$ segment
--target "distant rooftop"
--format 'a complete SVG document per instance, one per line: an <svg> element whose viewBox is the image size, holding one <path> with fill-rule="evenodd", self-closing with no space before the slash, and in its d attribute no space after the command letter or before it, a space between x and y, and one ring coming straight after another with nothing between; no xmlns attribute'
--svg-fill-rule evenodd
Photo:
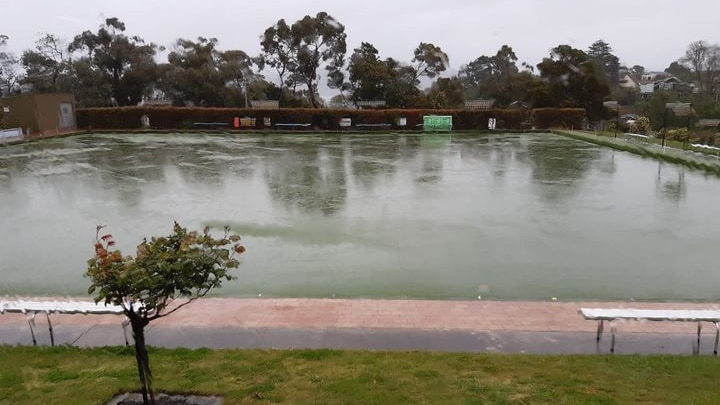
<svg viewBox="0 0 720 405"><path fill-rule="evenodd" d="M465 109L470 110L489 110L493 107L495 100L493 99L478 99L476 100L467 100L464 105Z"/></svg>

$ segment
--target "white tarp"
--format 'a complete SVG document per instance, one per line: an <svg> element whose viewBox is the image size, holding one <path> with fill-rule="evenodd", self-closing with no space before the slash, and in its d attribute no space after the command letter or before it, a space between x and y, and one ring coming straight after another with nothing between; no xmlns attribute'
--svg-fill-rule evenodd
<svg viewBox="0 0 720 405"><path fill-rule="evenodd" d="M0 140L3 140L17 138L21 138L23 134L21 128L14 128L10 129L0 129Z"/></svg>

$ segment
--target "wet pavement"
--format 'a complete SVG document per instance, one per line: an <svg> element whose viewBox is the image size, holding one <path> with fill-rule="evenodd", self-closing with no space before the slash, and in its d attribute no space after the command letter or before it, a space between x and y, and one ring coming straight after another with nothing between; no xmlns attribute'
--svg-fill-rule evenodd
<svg viewBox="0 0 720 405"><path fill-rule="evenodd" d="M333 299L254 299L208 298L198 301L150 325L147 335L148 343L154 346L200 348L318 348L351 349L556 354L588 354L609 352L611 336L608 327L599 344L595 340L596 322L584 320L576 311L582 307L666 309L718 309L717 303L555 302L491 301L355 300ZM697 324L689 322L617 322L616 354L694 354L697 343ZM125 344L121 325L122 317L109 315L51 315L56 345L68 344L83 347L88 347ZM31 345L32 341L26 315L18 314L0 314L0 344ZM712 355L716 329L710 324L703 324L699 353ZM37 342L41 345L50 345L46 316L39 314L35 317Z"/></svg>

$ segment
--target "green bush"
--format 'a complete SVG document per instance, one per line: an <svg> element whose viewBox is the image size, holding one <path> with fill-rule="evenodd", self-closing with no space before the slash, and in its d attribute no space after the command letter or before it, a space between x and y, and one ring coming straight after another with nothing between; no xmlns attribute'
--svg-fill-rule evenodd
<svg viewBox="0 0 720 405"><path fill-rule="evenodd" d="M341 118L352 118L352 125L363 124L387 124L393 129L416 129L422 124L424 115L453 115L453 128L457 130L478 130L487 129L488 118L496 118L496 129L521 129L529 117L522 110L509 110L497 109L485 111L452 109L440 110L420 109L354 110L293 108L260 110L227 108L172 107L151 107L137 106L131 107L97 108L77 109L78 127L89 129L137 129L142 127L141 119L143 115L148 115L151 128L165 130L193 128L193 123L224 123L231 129L234 117L247 117L256 118L256 129L263 129L266 117L272 124L304 123L311 124L313 129L338 130ZM584 109L560 109L546 108L533 111L534 126L541 129L557 127L580 127L585 116ZM406 118L406 127L398 127L398 119L402 117Z"/></svg>

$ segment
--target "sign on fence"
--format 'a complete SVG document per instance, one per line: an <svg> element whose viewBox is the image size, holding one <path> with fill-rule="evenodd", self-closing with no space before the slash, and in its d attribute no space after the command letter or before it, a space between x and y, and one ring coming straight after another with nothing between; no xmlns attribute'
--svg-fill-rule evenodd
<svg viewBox="0 0 720 405"><path fill-rule="evenodd" d="M443 116L431 115L429 116L423 116L423 127L424 131L452 131L452 116Z"/></svg>

